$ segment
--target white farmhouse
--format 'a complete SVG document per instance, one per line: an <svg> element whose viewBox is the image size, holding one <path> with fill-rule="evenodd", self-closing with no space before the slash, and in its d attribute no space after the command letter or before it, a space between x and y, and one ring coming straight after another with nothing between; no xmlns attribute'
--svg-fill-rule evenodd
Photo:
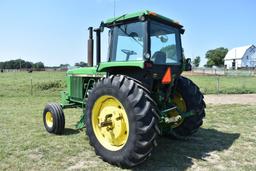
<svg viewBox="0 0 256 171"><path fill-rule="evenodd" d="M256 68L256 47L253 45L249 45L247 46L239 47L231 49L226 55L224 59L224 64L227 69L231 69L248 68Z"/></svg>

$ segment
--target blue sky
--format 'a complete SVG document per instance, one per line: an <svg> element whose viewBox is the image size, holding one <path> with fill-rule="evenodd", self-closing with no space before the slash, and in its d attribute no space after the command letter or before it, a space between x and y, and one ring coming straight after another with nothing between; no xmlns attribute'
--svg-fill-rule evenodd
<svg viewBox="0 0 256 171"><path fill-rule="evenodd" d="M41 61L50 66L58 65L62 63L66 63L73 64L77 62L86 60L87 48L88 26L97 27L101 21L114 16L112 0L96 0L92 1L86 0L0 0L0 61L20 58L34 62ZM186 57L194 58L196 56L203 58L207 50L223 46L229 48L251 44L256 44L256 13L255 11L256 1L250 0L214 0L210 1L202 0L187 1L183 0L178 1L170 0L116 0L116 15L148 9L178 21L185 27L186 31L182 38ZM106 56L106 37L102 39L103 48L103 55Z"/></svg>

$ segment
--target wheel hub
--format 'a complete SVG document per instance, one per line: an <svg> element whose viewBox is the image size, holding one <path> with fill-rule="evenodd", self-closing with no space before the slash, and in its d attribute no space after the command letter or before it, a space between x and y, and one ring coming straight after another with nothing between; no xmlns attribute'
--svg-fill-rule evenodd
<svg viewBox="0 0 256 171"><path fill-rule="evenodd" d="M176 93L173 97L172 99L172 103L178 108L175 110L171 110L168 114L169 117L172 118L179 118L176 122L172 124L172 128L175 128L182 124L184 120L181 116L180 118L180 113L186 112L187 108L186 109L186 104L180 93Z"/></svg>
<svg viewBox="0 0 256 171"><path fill-rule="evenodd" d="M106 148L110 150L115 151L122 148L125 144L128 138L128 134L129 130L128 120L126 112L119 100L112 96L103 96L96 100L96 101L93 108L92 115L92 123L94 131L95 134L100 143Z"/></svg>
<svg viewBox="0 0 256 171"><path fill-rule="evenodd" d="M48 111L46 114L45 118L47 119L45 119L46 121L47 126L51 128L53 125L53 118L52 113Z"/></svg>

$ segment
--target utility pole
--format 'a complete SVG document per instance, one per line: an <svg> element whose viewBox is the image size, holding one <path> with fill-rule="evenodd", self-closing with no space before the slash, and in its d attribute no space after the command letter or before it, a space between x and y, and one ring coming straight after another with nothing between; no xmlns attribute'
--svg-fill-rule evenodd
<svg viewBox="0 0 256 171"><path fill-rule="evenodd" d="M21 57L19 62L20 64L20 72L21 70Z"/></svg>

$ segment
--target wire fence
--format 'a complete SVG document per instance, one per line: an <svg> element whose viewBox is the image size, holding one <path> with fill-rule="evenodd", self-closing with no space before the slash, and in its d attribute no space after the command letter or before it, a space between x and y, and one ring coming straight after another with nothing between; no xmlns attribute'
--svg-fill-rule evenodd
<svg viewBox="0 0 256 171"><path fill-rule="evenodd" d="M249 69L245 70L247 69L239 70L231 70L223 68L193 68L192 73L196 73L206 75L217 75L234 76L256 76L256 69Z"/></svg>
<svg viewBox="0 0 256 171"><path fill-rule="evenodd" d="M217 69L201 68L197 68L190 72L186 72L182 75L184 75L188 77L199 86L200 90L205 94L239 94L256 93L256 74L255 70L235 70L237 71L231 70Z"/></svg>
<svg viewBox="0 0 256 171"><path fill-rule="evenodd" d="M31 73L25 72L8 72L0 73L0 84L1 88L0 93L0 97L23 96L38 96L59 95L59 90L65 90L66 88L65 72L47 72L35 72ZM188 72L182 74L191 79L195 84L199 86L200 90L205 94L235 94L252 93L256 93L256 75L255 70L237 70L239 71L230 70L202 68L197 68L190 72Z"/></svg>

